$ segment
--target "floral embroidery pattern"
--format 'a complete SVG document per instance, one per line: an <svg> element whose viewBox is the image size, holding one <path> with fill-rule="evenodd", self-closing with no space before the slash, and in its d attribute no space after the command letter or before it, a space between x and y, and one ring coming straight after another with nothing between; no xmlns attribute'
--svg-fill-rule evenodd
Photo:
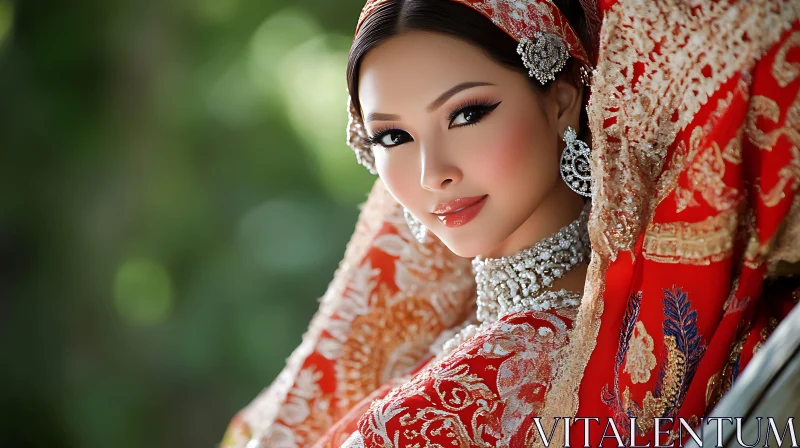
<svg viewBox="0 0 800 448"><path fill-rule="evenodd" d="M729 210L740 200L740 194L738 190L725 184L723 180L726 173L726 161L723 157L723 153L716 142L712 142L708 147L697 156L686 172L689 188L676 187L675 194L678 213L689 207L700 206L695 196L697 193L711 206L720 211Z"/></svg>
<svg viewBox="0 0 800 448"><path fill-rule="evenodd" d="M796 145L789 124L797 114L798 94L796 37L800 4L793 0L736 0L724 2L609 0L600 3L604 13L598 68L590 111L596 186L591 238L596 247L576 328L566 319L570 343L551 357L558 372L551 383L504 393L524 395L543 417L608 413L621 421L646 415L701 415L745 368L762 334L766 318L755 323L741 316L767 317L780 298L761 288L770 262L797 259L800 215ZM373 383L400 371L417 352L399 344L368 369L387 368L388 374L370 373L365 381L350 367L336 371L336 364L351 358L353 367L369 359L361 354L380 343L360 336L373 347L343 347L343 340L328 333L335 326L346 339L352 325L386 313L386 307L404 301L439 316L474 305L466 296L462 302L452 286L461 266L455 258L442 257L448 263L423 267L433 277L416 277L417 269L404 269L412 278L401 295L393 282L405 283L396 265L413 264L416 257L402 258L392 237L381 241L382 250L373 247L380 233L397 235L412 252L421 250L404 237L387 205L365 205L357 232L358 252L346 258L305 340L273 387L233 420L224 446L243 447L252 435L269 434L268 446L308 446L314 442L313 418L338 420L344 411L339 399L347 389L350 403L363 395L367 400ZM415 382L393 408L383 400L387 411L403 409L387 420L379 437L352 436L354 446L405 446L404 436L423 447L438 437L445 443L464 441L463 446L524 446L531 438L530 427L519 426L513 437L514 416L528 411L521 406L511 409L511 426L505 428L501 420L507 407L498 385L499 365L513 355L492 341L506 336L500 331L487 340L486 350L464 350L449 363L456 366L441 381ZM640 232L652 225L696 224L729 212L750 244L738 238L702 264L693 264L691 252L679 252L671 259L642 256ZM676 219L677 189L692 189L685 171L716 143L726 164L724 176L715 164L710 180L725 182L722 197L733 188L749 200L722 212L710 204L701 187ZM288 414L298 419L306 413L293 396L297 375L309 368L321 390L320 402L331 399L326 413L308 401L309 417L292 428L278 418L283 406L295 406ZM648 341L636 327L644 322L653 341L656 364L645 383L634 383L635 355ZM367 278L371 283L353 304L340 300L356 282ZM555 327L533 320L529 324L541 337ZM339 444L353 433L359 414L337 439ZM641 299L662 296L659 288L676 284L661 301ZM363 416L360 428L368 436L370 416ZM616 340L616 351L594 350ZM475 396L470 407L454 412L467 398ZM383 323L402 326L406 319L384 319ZM355 280L356 266L371 274ZM427 413L419 413L423 404L437 402ZM543 346L534 338L528 348L538 350ZM697 363L698 352L714 350ZM742 331L718 331L738 324ZM443 329L452 318L438 323ZM447 417L434 411L458 415Z"/></svg>
<svg viewBox="0 0 800 448"><path fill-rule="evenodd" d="M594 79L593 90L602 94L592 95L589 114L593 145L603 149L594 153L592 171L599 173L593 180L597 210L590 222L590 228L596 228L593 242L598 243L597 250L614 258L619 251L631 251L650 214L652 192L667 156L680 131L684 130L726 81L752 66L755 53L777 41L783 29L800 15L800 7L790 0L767 0L728 2L695 2L690 5L680 0L627 0L607 3L614 5L605 13L602 40L606 40L595 71L603 75ZM640 64L635 77L631 68ZM641 194L630 195L631 190ZM780 14L771 13L778 8Z"/></svg>
<svg viewBox="0 0 800 448"><path fill-rule="evenodd" d="M640 310L642 295L641 291L631 295L628 300L625 312L622 321L622 325L618 340L618 347L615 358L615 368L618 371L622 365L630 345L630 341ZM603 402L612 408L615 423L618 428L630 428L630 419L632 412L624 406L619 394L619 374L614 374L613 392L609 391L607 385L603 387L601 394L601 398ZM624 434L626 442L629 434Z"/></svg>
<svg viewBox="0 0 800 448"><path fill-rule="evenodd" d="M692 309L686 293L674 285L673 289L664 290L663 307L664 318L663 329L665 354L654 391L647 391L641 405L634 400L628 387L620 395L618 373L614 377L613 393L605 386L602 392L602 400L613 409L615 422L621 431L626 432L630 427L630 417L636 417L640 434L645 434L653 428L654 417L674 417L681 405L700 361L705 352L706 345L696 328L697 312ZM623 329L620 335L616 361L617 371L632 346L630 341L636 326L632 323L639 313L642 295L638 294L631 297L623 322ZM631 437L627 432L624 437Z"/></svg>
<svg viewBox="0 0 800 448"><path fill-rule="evenodd" d="M477 446L496 447L527 446L533 425L530 417L538 414L552 378L559 373L560 363L574 316L574 310L533 311L508 315L461 345L439 362L432 363L408 382L374 403L359 423L359 431L367 446Z"/></svg>
<svg viewBox="0 0 800 448"><path fill-rule="evenodd" d="M412 369L427 356L430 344L444 331L460 323L473 308L475 289L474 278L469 274L469 260L457 257L437 240L423 246L415 242L402 216L402 209L378 181L361 216L344 258L300 347L292 354L285 369L274 383L235 417L225 437L224 447L240 447L253 437L266 446L286 448L307 447L319 441L330 427L356 404L380 386Z"/></svg>
<svg viewBox="0 0 800 448"><path fill-rule="evenodd" d="M772 66L771 72L777 83L780 87L784 88L800 76L800 62L786 60L790 51L800 47L800 32L794 31L783 43L779 48L775 56L775 60Z"/></svg>
<svg viewBox="0 0 800 448"><path fill-rule="evenodd" d="M633 335L630 342L629 349L626 355L626 361L624 371L630 375L631 380L634 384L647 382L650 378L650 373L656 364L656 358L653 352L654 344L653 339L646 331L644 324L640 320L635 324Z"/></svg>

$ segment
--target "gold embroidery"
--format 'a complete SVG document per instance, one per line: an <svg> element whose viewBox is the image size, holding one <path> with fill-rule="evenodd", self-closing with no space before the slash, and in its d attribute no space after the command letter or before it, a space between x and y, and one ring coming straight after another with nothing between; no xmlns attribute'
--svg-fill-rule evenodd
<svg viewBox="0 0 800 448"><path fill-rule="evenodd" d="M643 322L638 321L635 326L626 357L624 372L629 373L631 380L634 384L643 383L649 381L652 369L656 366L656 356L653 354L654 344L653 338L647 332Z"/></svg>
<svg viewBox="0 0 800 448"><path fill-rule="evenodd" d="M722 370L713 376L709 381L707 385L706 398L706 411L710 410L718 403L721 398L731 388L733 379L731 378L734 364L738 361L742 349L750 334L750 330L739 332L743 335L737 340L734 340L731 346L731 350L726 363ZM747 328L741 326L740 324L740 328Z"/></svg>
<svg viewBox="0 0 800 448"><path fill-rule="evenodd" d="M793 145L789 148L792 156L791 161L778 172L778 181L768 192L764 192L759 184L758 187L759 193L765 205L769 207L773 207L779 204L785 197L785 191L788 184L792 183L792 191L796 190L800 179L800 146Z"/></svg>
<svg viewBox="0 0 800 448"><path fill-rule="evenodd" d="M653 223L648 228L643 241L642 253L645 258L663 263L675 263L697 265L707 265L730 256L735 239L737 224L737 210L731 209L696 223L683 222L661 223Z"/></svg>
<svg viewBox="0 0 800 448"><path fill-rule="evenodd" d="M675 197L677 204L677 212L681 212L688 207L700 205L695 198L696 193L700 194L709 205L719 211L727 210L735 206L740 198L739 191L735 188L727 186L723 179L725 175L725 161L719 147L716 142L712 142L708 147L697 156L686 172L688 187L684 188L677 184L675 190Z"/></svg>
<svg viewBox="0 0 800 448"><path fill-rule="evenodd" d="M759 334L760 338L758 342L753 346L752 354L755 355L761 348L768 338L773 332L777 326L779 322L776 318L772 317L769 320L766 326L761 330Z"/></svg>
<svg viewBox="0 0 800 448"><path fill-rule="evenodd" d="M343 376L350 372L358 372L358 376L349 378L347 382L342 381L337 392L338 399L343 403L342 408L347 409L362 398L365 391L373 390L395 377L414 367L427 352L431 336L438 336L446 327L436 316L435 310L427 298L409 297L404 300L397 300L386 285L381 282L370 298L372 306L384 312L357 315L350 324L347 337L343 339L340 348L340 360L337 364L337 371ZM410 343L417 342L422 337L427 344ZM402 322L406 325L393 325L392 322Z"/></svg>
<svg viewBox="0 0 800 448"><path fill-rule="evenodd" d="M443 359L432 363L406 383L395 389L382 399L374 401L360 423L360 432L364 438L385 446L442 446L442 436L454 446L496 446L486 440L485 436L501 440L508 446L522 446L522 440L513 438L534 434L520 431L523 424L529 424L529 416L539 414L545 393L555 375L559 373L560 360L569 339L568 321L547 312L527 312L498 322L464 342ZM471 371L471 364L484 362L497 364L496 378ZM536 329L531 323L531 319L545 321L548 325Z"/></svg>
<svg viewBox="0 0 800 448"><path fill-rule="evenodd" d="M794 100L787 110L786 115L785 123L783 127L771 133L779 135L784 134L790 143L791 161L778 172L778 181L769 192L764 193L761 189L761 185L758 186L760 194L766 205L772 207L778 204L781 200L785 198L785 191L788 184L792 182L791 189L793 191L797 190L800 179L800 90Z"/></svg>
<svg viewBox="0 0 800 448"><path fill-rule="evenodd" d="M707 410L714 400L717 389L719 386L719 381L723 371L715 372L709 379L707 383L705 399L706 410Z"/></svg>
<svg viewBox="0 0 800 448"><path fill-rule="evenodd" d="M667 151L679 131L684 130L710 95L735 74L752 68L759 54L778 41L784 29L800 15L800 5L794 0L758 0L730 2L687 2L676 0L621 0L604 12L604 21L600 36L600 49L596 71L602 75L594 78L589 108L589 120L593 143L592 160L594 206L589 225L594 252L587 277L587 282L563 374L556 379L547 397L541 420L543 425L552 425L555 417L574 416L578 408L578 391L588 360L596 345L603 308L604 273L619 251L631 251L644 226L651 220L654 182L649 176L661 168ZM564 445L562 432L556 431L552 445ZM632 67L643 66L643 75L634 78ZM702 71L707 67L714 67L709 78Z"/></svg>
<svg viewBox="0 0 800 448"><path fill-rule="evenodd" d="M751 98L750 107L748 111L746 124L745 128L748 139L756 146L761 149L769 151L773 148L778 138L781 134L780 129L769 133L764 132L758 125L759 118L776 123L780 120L780 108L776 101L771 98L761 95L757 95Z"/></svg>
<svg viewBox="0 0 800 448"><path fill-rule="evenodd" d="M659 179L656 189L658 199L655 203L659 203L671 193L678 183L678 179L688 163L694 159L701 148L701 143L705 135L703 128L701 126L697 126L692 129L689 140L689 146L687 147L684 141L678 142L672 157L669 168L668 167Z"/></svg>
<svg viewBox="0 0 800 448"><path fill-rule="evenodd" d="M660 204L673 190L677 190L675 198L680 212L688 205L697 205L694 196L696 187L706 183L713 191L700 191L705 194L704 199L720 211L726 208L728 200L724 199L722 203L718 204L720 196L726 196L730 189L722 182L725 172L724 160L735 165L741 164L741 138L743 134L741 128L735 137L731 139L722 152L717 148L709 149L705 143L705 137L719 121L728 110L735 98L749 99L749 86L744 77L740 77L736 86L718 101L714 110L703 125L694 126L690 135L688 150L683 140L679 141L670 161L669 166L659 178L656 189L657 197L656 204ZM678 177L686 171L688 163L692 163L687 174L688 189L682 189L678 183ZM705 155L698 157L701 152Z"/></svg>
<svg viewBox="0 0 800 448"><path fill-rule="evenodd" d="M793 201L792 206L778 234L774 251L769 257L769 265L771 273L776 270L779 262L795 263L800 261L800 244L797 243L800 241L800 195L796 194Z"/></svg>
<svg viewBox="0 0 800 448"><path fill-rule="evenodd" d="M773 233L770 240L762 243L760 239L759 232L754 211L750 208L746 221L746 235L749 235L744 254L744 265L751 269L758 269L761 264L765 262L765 257L771 253L779 234L778 232Z"/></svg>
<svg viewBox="0 0 800 448"><path fill-rule="evenodd" d="M462 274L469 270L469 260L457 257L438 241L423 246L412 241L402 216L402 210L380 181L376 180L339 267L301 344L290 357L285 368L271 386L242 411L239 425L268 445L310 445L353 405L389 378L416 365L425 354L431 342L445 329L450 327L467 313L474 300L474 282L471 276ZM372 266L373 255L397 266L394 278L380 278L378 269ZM322 381L336 386L334 390L321 390ZM305 364L311 354L323 361Z"/></svg>
<svg viewBox="0 0 800 448"><path fill-rule="evenodd" d="M784 136L795 146L800 145L800 91L791 104L787 109L783 125L769 132L764 132L758 125L759 119L768 120L776 124L780 122L780 108L776 101L768 97L757 95L752 98L745 128L746 135L753 144L762 150L771 151L776 144L779 137Z"/></svg>
<svg viewBox="0 0 800 448"><path fill-rule="evenodd" d="M642 403L641 410L636 407L631 408L624 404L625 408L631 410L637 418L637 425L642 436L653 429L655 418L662 417L667 409L675 406L679 398L680 389L682 380L685 376L686 364L685 356L677 347L675 336L665 336L664 342L667 353L667 363L659 397L654 396L652 391L647 391ZM629 396L628 387L624 393Z"/></svg>
<svg viewBox="0 0 800 448"><path fill-rule="evenodd" d="M764 50L780 38L782 30L800 13L800 6L793 1L760 0L743 2L700 2L690 5L678 0L651 1L632 0L617 2L605 15L601 38L601 53L596 70L604 76L596 77L589 109L593 143L599 150L593 152L594 191L598 208L589 227L600 227L601 237L596 239L596 249L612 257L620 250L630 250L651 213L653 188L667 151L678 133L692 121L696 113L720 87L726 81L736 74L753 66L756 53ZM642 66L641 75L633 76L632 66ZM616 121L616 126L605 128L605 122ZM776 3L780 3L780 14L775 13ZM708 66L714 67L713 73L704 72ZM677 21L682 27L673 27ZM660 51L652 50L657 44Z"/></svg>
<svg viewBox="0 0 800 448"><path fill-rule="evenodd" d="M798 92L792 103L787 109L783 125L769 132L765 132L759 129L757 125L759 118L765 119L778 124L780 120L780 112L778 104L772 99L761 96L754 97L748 115L746 130L749 140L762 150L771 151L781 136L785 136L789 141L790 145L791 161L778 172L778 180L772 188L765 192L760 184L756 186L761 197L767 207L773 207L780 203L785 197L786 188L791 184L791 191L797 190L800 179L800 92ZM800 33L795 33L791 37L800 36Z"/></svg>
<svg viewBox="0 0 800 448"><path fill-rule="evenodd" d="M741 127L736 136L729 141L722 153L722 158L727 161L733 164L738 165L742 163L742 154L741 141L744 131Z"/></svg>
<svg viewBox="0 0 800 448"><path fill-rule="evenodd" d="M551 427L555 422L555 417L575 416L578 405L578 389L590 356L596 345L600 326L600 317L603 313L604 305L602 296L605 289L604 276L608 268L608 259L601 258L597 252L593 252L588 269L583 298L570 334L570 344L564 349L563 364L558 370L563 373L555 377L550 390L547 394L544 406L540 415L543 427ZM552 446L559 446L564 444L563 435L557 431L551 443ZM543 447L542 441L535 442L528 446Z"/></svg>
<svg viewBox="0 0 800 448"><path fill-rule="evenodd" d="M796 48L800 43L800 31L795 31L781 46L776 54L772 67L772 74L780 87L784 88L793 81L800 75L800 63L796 62L790 62L786 59L789 51Z"/></svg>

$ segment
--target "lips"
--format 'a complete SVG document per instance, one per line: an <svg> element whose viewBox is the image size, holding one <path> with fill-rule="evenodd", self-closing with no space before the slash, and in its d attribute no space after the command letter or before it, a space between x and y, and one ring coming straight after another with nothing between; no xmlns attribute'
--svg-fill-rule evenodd
<svg viewBox="0 0 800 448"><path fill-rule="evenodd" d="M433 211L433 213L441 223L448 227L459 227L466 224L475 218L482 209L488 195L459 198L445 204L439 204Z"/></svg>

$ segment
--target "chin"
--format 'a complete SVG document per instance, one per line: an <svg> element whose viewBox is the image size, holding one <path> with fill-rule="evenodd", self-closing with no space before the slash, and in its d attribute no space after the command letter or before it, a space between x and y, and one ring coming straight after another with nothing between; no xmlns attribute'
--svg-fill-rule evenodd
<svg viewBox="0 0 800 448"><path fill-rule="evenodd" d="M474 258L488 250L490 246L486 240L478 237L466 237L456 238L451 235L447 236L436 236L451 252L460 257L467 258Z"/></svg>

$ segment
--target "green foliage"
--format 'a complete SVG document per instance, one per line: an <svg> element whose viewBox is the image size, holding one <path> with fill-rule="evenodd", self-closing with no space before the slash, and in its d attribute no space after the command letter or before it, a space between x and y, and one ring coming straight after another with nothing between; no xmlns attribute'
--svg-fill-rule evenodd
<svg viewBox="0 0 800 448"><path fill-rule="evenodd" d="M304 331L337 266L373 177L357 164L345 141L345 60L362 0L253 1L245 0L58 2L0 0L0 330L3 446L117 448L215 446L231 417L273 380Z"/></svg>

